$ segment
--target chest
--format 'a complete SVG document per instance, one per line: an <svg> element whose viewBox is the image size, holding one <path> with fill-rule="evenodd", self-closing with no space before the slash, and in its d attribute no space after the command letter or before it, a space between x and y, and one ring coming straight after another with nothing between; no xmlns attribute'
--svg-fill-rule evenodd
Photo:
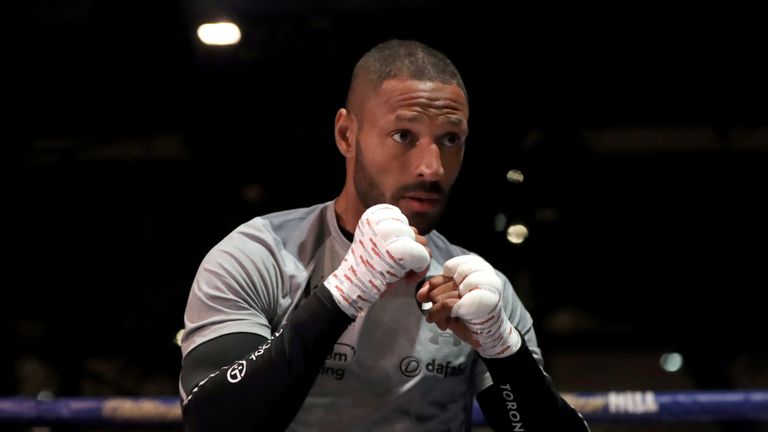
<svg viewBox="0 0 768 432"><path fill-rule="evenodd" d="M390 288L364 315L360 317L343 333L326 359L315 386L328 385L336 387L343 381L352 386L383 393L414 385L422 381L440 385L455 385L464 389L470 376L471 347L450 332L443 332L437 326L426 322L415 299L415 287L400 283Z"/></svg>

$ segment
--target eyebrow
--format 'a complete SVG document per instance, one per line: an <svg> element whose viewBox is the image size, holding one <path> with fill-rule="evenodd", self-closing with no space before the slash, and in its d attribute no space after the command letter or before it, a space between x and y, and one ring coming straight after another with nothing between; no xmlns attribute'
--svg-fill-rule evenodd
<svg viewBox="0 0 768 432"><path fill-rule="evenodd" d="M463 126L465 123L464 119L462 118L463 117L450 115L450 116L441 117L447 120L447 122L448 122L455 126Z"/></svg>
<svg viewBox="0 0 768 432"><path fill-rule="evenodd" d="M399 113L395 115L395 120L400 121L410 122L413 123L423 121L424 117L423 115L415 114L409 114Z"/></svg>
<svg viewBox="0 0 768 432"><path fill-rule="evenodd" d="M407 122L412 123L423 121L424 116L420 114L410 114L400 113L395 115L395 120L399 121L403 121ZM452 125L457 126L461 126L465 125L464 119L460 116L450 115L445 116L440 116L440 120L444 120Z"/></svg>

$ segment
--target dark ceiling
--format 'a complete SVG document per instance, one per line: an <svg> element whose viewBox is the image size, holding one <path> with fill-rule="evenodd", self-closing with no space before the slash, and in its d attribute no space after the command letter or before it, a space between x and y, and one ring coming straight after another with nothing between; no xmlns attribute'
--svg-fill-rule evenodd
<svg viewBox="0 0 768 432"><path fill-rule="evenodd" d="M703 336L690 335L705 326L732 340L736 351L755 350L748 342L765 323L765 199L768 182L768 85L763 64L765 32L746 15L615 11L502 11L480 2L397 1L273 2L32 0L15 2L10 50L4 53L6 79L0 110L7 122L2 134L9 254L5 304L19 355L73 345L86 354L148 349L166 352L169 338L180 328L187 291L203 254L236 225L264 212L332 199L341 187L344 165L333 144L332 126L356 58L375 43L393 37L419 39L447 53L463 73L472 104L471 129L464 170L441 230L506 271L542 324L557 311L576 309L592 318L577 339L558 339L559 332L541 325L542 339L564 344L664 346L703 349ZM194 35L198 24L221 19L237 21L244 36L234 47L204 47ZM529 226L532 235L522 246L511 246L493 226L497 213ZM508 169L523 170L523 184L506 183Z"/></svg>

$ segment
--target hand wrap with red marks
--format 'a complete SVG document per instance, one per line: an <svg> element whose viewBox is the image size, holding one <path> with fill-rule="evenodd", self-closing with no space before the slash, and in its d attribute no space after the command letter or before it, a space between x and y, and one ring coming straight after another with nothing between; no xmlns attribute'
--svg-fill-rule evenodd
<svg viewBox="0 0 768 432"><path fill-rule="evenodd" d="M443 275L453 278L459 288L460 298L451 311L451 316L461 318L480 344L478 351L484 358L495 358L506 357L517 351L520 347L522 342L519 333L512 325L503 310L501 299L502 282L491 265L477 255L462 255L446 261L443 267Z"/></svg>
<svg viewBox="0 0 768 432"><path fill-rule="evenodd" d="M356 228L352 245L338 268L324 281L324 285L330 290L337 304L350 316L354 318L371 306L390 284L399 280L409 271L421 271L429 265L430 257L426 248L415 240L415 234L409 224L407 219L397 207L387 204L380 204L371 207L363 213Z"/></svg>

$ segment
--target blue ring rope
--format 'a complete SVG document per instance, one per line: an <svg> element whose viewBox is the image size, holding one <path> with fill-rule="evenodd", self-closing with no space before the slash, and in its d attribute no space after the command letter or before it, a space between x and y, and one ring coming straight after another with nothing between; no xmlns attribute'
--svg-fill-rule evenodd
<svg viewBox="0 0 768 432"><path fill-rule="evenodd" d="M743 420L768 421L768 390L711 390L707 391L631 391L609 392L564 392L563 396L581 413L589 423L672 422L745 421ZM177 425L181 423L180 398L173 396L139 398L129 397L63 397L48 401L19 397L0 398L0 423L19 423L40 425L69 424L132 425L140 426L153 425ZM473 408L473 424L480 425L486 423L476 402Z"/></svg>

